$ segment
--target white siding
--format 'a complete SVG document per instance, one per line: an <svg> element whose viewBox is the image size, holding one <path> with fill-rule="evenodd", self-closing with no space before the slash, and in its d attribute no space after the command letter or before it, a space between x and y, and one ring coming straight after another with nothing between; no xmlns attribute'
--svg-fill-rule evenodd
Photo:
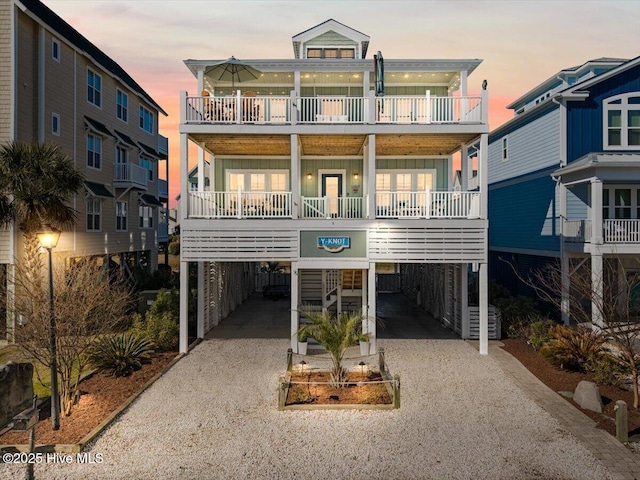
<svg viewBox="0 0 640 480"><path fill-rule="evenodd" d="M502 137L498 138L489 145L488 183L490 184L511 178L559 164L560 153L559 110L556 109L507 135L508 141L508 157L507 161L502 161Z"/></svg>

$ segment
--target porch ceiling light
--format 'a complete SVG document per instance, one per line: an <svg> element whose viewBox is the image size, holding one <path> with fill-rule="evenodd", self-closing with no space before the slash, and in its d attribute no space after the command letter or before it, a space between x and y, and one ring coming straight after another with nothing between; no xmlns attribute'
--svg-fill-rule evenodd
<svg viewBox="0 0 640 480"><path fill-rule="evenodd" d="M353 176L355 180L358 180L359 178L359 173L354 173Z"/></svg>
<svg viewBox="0 0 640 480"><path fill-rule="evenodd" d="M310 173L307 173L307 179L310 180L312 179L312 173L308 172Z"/></svg>

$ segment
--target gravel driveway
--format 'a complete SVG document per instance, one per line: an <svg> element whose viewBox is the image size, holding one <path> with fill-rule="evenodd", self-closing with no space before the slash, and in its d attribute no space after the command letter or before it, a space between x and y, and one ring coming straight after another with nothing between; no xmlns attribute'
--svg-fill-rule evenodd
<svg viewBox="0 0 640 480"><path fill-rule="evenodd" d="M519 390L490 357L481 357L473 347L460 340L381 340L391 372L402 375L402 408L394 411L276 411L277 378L284 372L287 339L215 339L205 340L145 392L90 448L90 453L103 455L102 464L36 465L36 478L75 479L325 479L598 479L611 478L603 466L563 428ZM0 464L0 478L23 478L24 468Z"/></svg>

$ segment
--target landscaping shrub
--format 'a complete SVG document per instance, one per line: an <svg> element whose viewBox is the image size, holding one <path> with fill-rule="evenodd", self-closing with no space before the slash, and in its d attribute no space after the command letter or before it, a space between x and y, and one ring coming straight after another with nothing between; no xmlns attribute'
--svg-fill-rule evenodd
<svg viewBox="0 0 640 480"><path fill-rule="evenodd" d="M145 337L159 350L165 351L175 349L177 345L179 337L179 304L180 298L178 289L166 290L163 289L159 292L157 297L143 318L140 314L135 314L133 320L134 330Z"/></svg>
<svg viewBox="0 0 640 480"><path fill-rule="evenodd" d="M114 376L127 376L141 368L143 364L149 362L153 353L150 342L135 332L125 332L120 334L103 336L94 342L89 348L87 353L88 361L98 370L107 372Z"/></svg>
<svg viewBox="0 0 640 480"><path fill-rule="evenodd" d="M604 354L597 360L592 363L588 368L593 374L595 382L600 385L608 385L620 388L625 388L625 382L628 372L618 361L609 354Z"/></svg>
<svg viewBox="0 0 640 480"><path fill-rule="evenodd" d="M496 298L493 304L499 309L503 332L510 338L528 338L528 331L529 319L537 317L539 315L536 308L534 300L530 298L522 296L514 297L504 297Z"/></svg>
<svg viewBox="0 0 640 480"><path fill-rule="evenodd" d="M556 324L555 322L549 319L539 319L529 324L529 329L528 342L535 350L539 350L550 341L552 338L550 331Z"/></svg>
<svg viewBox="0 0 640 480"><path fill-rule="evenodd" d="M540 351L552 364L561 366L563 368L582 372L586 372L588 368L600 359L605 354L606 350L604 346L606 340L605 336L600 333L595 331L588 327L581 327L573 328L562 325L558 325L550 329L551 340L542 347Z"/></svg>
<svg viewBox="0 0 640 480"><path fill-rule="evenodd" d="M168 249L168 253L172 255L179 255L180 253L180 243L179 241L175 241L170 243Z"/></svg>

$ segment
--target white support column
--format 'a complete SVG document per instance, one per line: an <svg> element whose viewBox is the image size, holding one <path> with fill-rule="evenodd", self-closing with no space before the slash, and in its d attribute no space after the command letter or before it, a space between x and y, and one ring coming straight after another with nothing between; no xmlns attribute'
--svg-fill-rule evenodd
<svg viewBox="0 0 640 480"><path fill-rule="evenodd" d="M322 268L321 273L321 293L322 297L321 301L322 311L324 314L327 310L327 270Z"/></svg>
<svg viewBox="0 0 640 480"><path fill-rule="evenodd" d="M187 353L188 349L188 284L189 278L188 274L189 266L189 262L183 261L181 259L180 266L180 322L179 345L179 353Z"/></svg>
<svg viewBox="0 0 640 480"><path fill-rule="evenodd" d="M181 185L180 210L180 216L179 223L182 224L185 219L188 218L189 193L188 184L188 138L186 134L180 134L180 181ZM185 103L186 101L186 92L181 92L185 94Z"/></svg>
<svg viewBox="0 0 640 480"><path fill-rule="evenodd" d="M367 199L368 205L367 210L369 214L368 218L376 218L376 193L375 189L376 181L376 154L375 135L370 134L365 145L366 150L365 159L368 165L367 192L368 194Z"/></svg>
<svg viewBox="0 0 640 480"><path fill-rule="evenodd" d="M361 302L361 313L364 318L367 318L368 314L367 309L367 302L368 280L368 270L362 270L362 279Z"/></svg>
<svg viewBox="0 0 640 480"><path fill-rule="evenodd" d="M468 92L467 79L468 76L466 68L465 70L460 70L460 93L462 97L464 97L468 96Z"/></svg>
<svg viewBox="0 0 640 480"><path fill-rule="evenodd" d="M198 94L199 96L204 89L205 89L204 80L204 67L198 69L197 74Z"/></svg>
<svg viewBox="0 0 640 480"><path fill-rule="evenodd" d="M591 253L591 269L592 299L591 303L592 315L592 326L601 329L604 327L603 309L602 307L603 297L603 257L598 248L596 251Z"/></svg>
<svg viewBox="0 0 640 480"><path fill-rule="evenodd" d="M197 179L198 185L197 192L205 192L205 180L204 182L205 174L205 151L203 147L199 145L198 150L198 166Z"/></svg>
<svg viewBox="0 0 640 480"><path fill-rule="evenodd" d="M37 118L37 134L38 142L43 143L45 140L45 97L46 77L45 72L46 58L46 32L43 26L39 26L38 49L38 86L38 105L37 109L38 113ZM61 44L59 48L62 48Z"/></svg>
<svg viewBox="0 0 640 480"><path fill-rule="evenodd" d="M299 327L299 314L298 310L299 296L299 281L298 262L291 262L291 293L290 297L291 301L290 305L291 315L291 347L294 353L298 353L297 334Z"/></svg>
<svg viewBox="0 0 640 480"><path fill-rule="evenodd" d="M296 96L298 97L300 96L301 84L301 78L300 71L295 69L294 74L294 89L296 93Z"/></svg>
<svg viewBox="0 0 640 480"><path fill-rule="evenodd" d="M461 300L461 335L462 339L468 339L470 336L469 308L468 303L468 273L469 265L464 262L461 266L461 288L460 292Z"/></svg>
<svg viewBox="0 0 640 480"><path fill-rule="evenodd" d="M488 218L488 134L482 134L480 140L480 148L478 152L478 184L481 196L481 201L480 216L483 220Z"/></svg>
<svg viewBox="0 0 640 480"><path fill-rule="evenodd" d="M488 263L481 263L479 270L479 353L482 355L488 355Z"/></svg>
<svg viewBox="0 0 640 480"><path fill-rule="evenodd" d="M366 100L367 99L369 94L370 88L370 74L368 71L364 71L363 74L363 96Z"/></svg>
<svg viewBox="0 0 640 480"><path fill-rule="evenodd" d="M602 226L603 222L602 212L603 192L603 185L600 179L596 178L591 180L591 203L590 214L592 223L591 228L591 243L595 250L597 246L603 244L603 230Z"/></svg>
<svg viewBox="0 0 640 480"><path fill-rule="evenodd" d="M205 290L204 286L205 280L205 275L204 262L200 261L197 264L197 334L198 338L204 338L204 309L205 299L203 293Z"/></svg>
<svg viewBox="0 0 640 480"><path fill-rule="evenodd" d="M208 175L210 182L209 191L215 191L215 156L210 154L209 159L209 170Z"/></svg>
<svg viewBox="0 0 640 480"><path fill-rule="evenodd" d="M469 163L468 154L468 146L465 144L461 144L461 148L460 152L461 156L461 176L460 174L461 190L466 192L468 188L468 180L472 171L472 167Z"/></svg>
<svg viewBox="0 0 640 480"><path fill-rule="evenodd" d="M291 141L290 149L291 153L291 174L290 178L291 192L291 201L292 203L291 208L292 218L299 218L299 207L301 187L300 170L300 148L297 134L291 134Z"/></svg>
<svg viewBox="0 0 640 480"><path fill-rule="evenodd" d="M377 335L376 316L376 263L372 261L369 265L367 287L368 304L367 309L367 320L368 324L367 331L369 335L370 349L369 353L373 354L377 353L377 343L376 339Z"/></svg>

